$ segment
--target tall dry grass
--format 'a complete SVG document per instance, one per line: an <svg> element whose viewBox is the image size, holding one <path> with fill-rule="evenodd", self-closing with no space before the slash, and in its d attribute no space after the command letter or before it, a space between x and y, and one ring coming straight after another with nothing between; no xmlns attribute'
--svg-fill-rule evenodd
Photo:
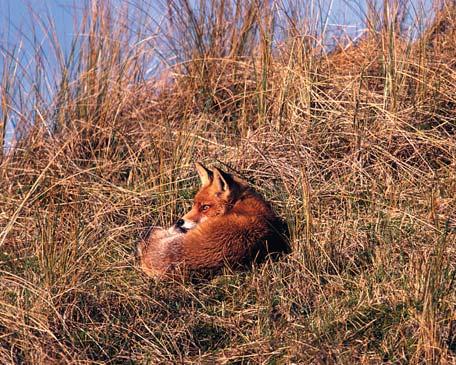
<svg viewBox="0 0 456 365"><path fill-rule="evenodd" d="M95 1L82 8L81 23L76 23L74 40L66 54L51 24L37 17L37 25L46 30L54 53L45 55L34 46L33 67L21 64L21 47L2 49L0 140L5 145L5 124L16 122L18 135L15 148L2 155L0 170L0 363L173 363L426 364L456 363L455 267L456 117L456 11L451 3L435 3L436 16L421 16L416 2L387 2L376 8L372 2L366 15L366 33L354 43L341 36L331 40L337 47L327 47L330 38L322 4L316 2L215 0L200 1L172 0L165 2L138 2L119 8L109 1ZM270 200L289 224L292 253L278 262L268 262L244 272L225 272L211 279L195 277L177 282L155 283L139 273L133 252L138 239L151 224L169 225L189 207L197 185L192 163L198 160L217 165L243 176ZM424 31L412 38L406 29L410 22ZM55 76L51 74L47 59L53 56L59 68Z"/></svg>

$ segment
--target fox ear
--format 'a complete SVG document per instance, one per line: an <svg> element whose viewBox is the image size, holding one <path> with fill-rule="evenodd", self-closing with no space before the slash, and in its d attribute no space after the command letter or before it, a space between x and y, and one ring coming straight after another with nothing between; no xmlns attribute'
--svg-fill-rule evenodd
<svg viewBox="0 0 456 365"><path fill-rule="evenodd" d="M229 196L236 190L236 182L232 179L230 175L227 174L219 169L214 167L212 170L213 172L213 183L216 184L218 191L228 197Z"/></svg>
<svg viewBox="0 0 456 365"><path fill-rule="evenodd" d="M195 166L196 168L201 181L202 186L203 185L206 185L210 183L211 182L213 173L201 164L197 162L196 161Z"/></svg>

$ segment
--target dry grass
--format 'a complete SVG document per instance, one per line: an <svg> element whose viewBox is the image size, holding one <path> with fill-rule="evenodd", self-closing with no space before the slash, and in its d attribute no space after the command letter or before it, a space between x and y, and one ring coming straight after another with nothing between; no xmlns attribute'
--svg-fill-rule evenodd
<svg viewBox="0 0 456 365"><path fill-rule="evenodd" d="M16 121L20 134L15 149L2 156L0 171L0 363L162 363L297 364L456 363L456 243L456 63L456 9L441 3L434 22L427 18L428 28L418 39L406 39L400 19L407 2L368 15L369 30L360 41L329 51L321 45L326 35L316 20L313 7L299 8L300 2L202 1L198 12L185 0L161 2L167 17L154 24L148 13L148 2L118 10L101 0L87 6L69 56L53 47L60 67L54 87L40 51L36 49L35 87L25 96L27 69L19 67L18 48L5 51L1 93L0 140L7 122ZM293 252L281 261L259 265L246 272L227 272L208 280L196 277L173 283L153 283L138 271L133 248L149 224L170 224L187 209L198 185L192 165L198 159L239 173L274 203L277 210L289 222ZM147 70L157 64L157 54L172 65L147 78Z"/></svg>

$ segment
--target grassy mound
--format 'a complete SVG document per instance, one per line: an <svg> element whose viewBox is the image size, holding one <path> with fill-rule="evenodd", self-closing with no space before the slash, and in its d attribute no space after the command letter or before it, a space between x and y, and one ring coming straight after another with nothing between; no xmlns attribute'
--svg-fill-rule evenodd
<svg viewBox="0 0 456 365"><path fill-rule="evenodd" d="M27 70L17 66L17 49L5 53L1 92L1 131L14 120L18 137L14 148L0 157L0 362L5 363L302 363L329 364L378 363L451 363L456 361L456 244L456 10L448 5L438 6L434 20L416 17L415 22L429 22L418 37L406 37L403 20L409 10L401 3L385 2L383 11L368 13L366 33L354 43L337 39L338 47L327 47L325 28L315 20L315 9L284 4L235 1L204 1L194 8L189 1L159 2L167 14L157 25L149 15L152 2L118 9L108 2L97 1L84 9L69 55L54 47L58 68L52 93L48 91L47 66L37 46L34 80L23 83ZM192 162L215 164L250 181L273 205L290 226L292 253L278 262L259 265L246 272L228 272L209 280L195 278L171 283L154 283L139 272L133 248L150 224L169 225L188 209L198 184ZM148 76L161 57L171 64ZM20 90L30 83L34 85L25 96Z"/></svg>

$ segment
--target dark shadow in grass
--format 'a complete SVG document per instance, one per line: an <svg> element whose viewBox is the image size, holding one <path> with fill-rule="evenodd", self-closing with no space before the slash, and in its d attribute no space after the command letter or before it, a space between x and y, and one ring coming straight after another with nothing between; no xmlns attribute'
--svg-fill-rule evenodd
<svg viewBox="0 0 456 365"><path fill-rule="evenodd" d="M98 294L83 292L70 292L61 297L58 304L60 318L66 318L64 326L61 321L56 321L53 327L53 331L65 345L76 353L80 354L80 358L96 362L125 363L125 359L130 357L135 348L143 346L145 341L156 340L163 335L159 323L170 323L188 314L188 309L194 305L189 296L175 290L169 290L165 289L152 294L156 300L154 302L136 299L125 300L125 296L120 293L102 293ZM156 334L156 338L151 337L151 328Z"/></svg>
<svg viewBox="0 0 456 365"><path fill-rule="evenodd" d="M449 332L447 342L448 349L452 352L456 354L456 320L451 320L449 324Z"/></svg>
<svg viewBox="0 0 456 365"><path fill-rule="evenodd" d="M189 337L185 336L181 337L177 342L179 348L185 349L188 355L193 356L210 351L216 351L227 347L230 343L229 339L230 337L224 328L212 323L198 322L189 329Z"/></svg>
<svg viewBox="0 0 456 365"><path fill-rule="evenodd" d="M6 327L0 324L0 333L3 334L0 338L0 349L8 351L10 358L14 364L25 364L27 358L26 354L23 349L19 346L17 346L18 338L19 337L17 333L9 333ZM2 360L6 362L6 358Z"/></svg>
<svg viewBox="0 0 456 365"><path fill-rule="evenodd" d="M383 361L388 362L394 359L394 355L395 351L390 351L382 345L383 340L388 337L392 329L398 324L403 322L409 317L407 305L404 303L399 303L393 306L385 304L374 305L353 313L352 316L342 323L342 321L328 328L326 332L327 336L332 337L336 343L342 343L344 346L349 347L356 343L361 343L367 340L367 350L377 352L382 355Z"/></svg>
<svg viewBox="0 0 456 365"><path fill-rule="evenodd" d="M120 323L125 316L120 313L114 314L112 308L106 306L105 300L90 293L78 292L70 292L60 298L59 311L62 317L66 318L64 327L60 322L56 322L54 331L65 345L75 350L84 358L94 361L112 361L120 352L125 351L128 347L129 338L121 335L111 329L114 322ZM103 327L103 331L98 329Z"/></svg>

